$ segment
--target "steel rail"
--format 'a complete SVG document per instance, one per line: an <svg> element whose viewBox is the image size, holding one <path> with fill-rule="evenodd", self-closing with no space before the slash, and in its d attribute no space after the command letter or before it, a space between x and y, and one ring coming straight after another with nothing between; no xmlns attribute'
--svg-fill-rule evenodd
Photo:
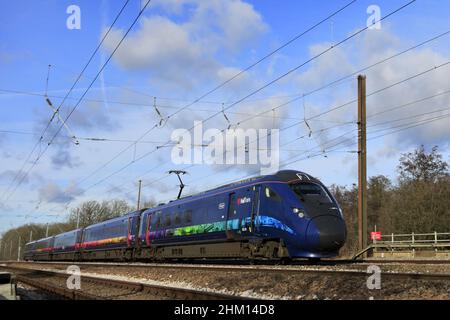
<svg viewBox="0 0 450 320"><path fill-rule="evenodd" d="M173 264L153 263L149 264L99 263L78 263L79 266L95 267L102 268L133 268L137 269L156 268L169 269L188 270L222 272L237 272L258 273L256 272L299 275L300 274L331 275L360 276L366 277L368 273L363 270L336 270L324 269L325 265L311 266L312 268L306 269L304 268L300 269L293 266L267 266L245 265L213 265ZM450 273L426 273L385 271L381 273L381 277L389 278L423 280L450 280ZM365 263L381 264L386 262L375 260L361 261ZM64 265L74 264L67 262L63 263L59 262L55 263L51 262L45 264ZM401 260L392 260L387 263L397 262ZM32 264L35 262L24 262ZM360 261L355 264L361 264ZM41 262L36 263L40 264Z"/></svg>
<svg viewBox="0 0 450 320"><path fill-rule="evenodd" d="M122 289L131 290L130 294L147 294L150 296L165 299L176 299L184 300L188 299L203 300L255 300L255 298L210 291L182 288L177 287L143 283L141 282L120 280L93 276L81 275L81 281L91 283L105 287L112 287ZM14 272L16 281L24 283L28 285L45 291L67 299L82 300L86 300L111 299L107 296L97 295L93 295L82 290L75 290L47 283L36 278L36 276L50 278L66 278L72 274L62 272L19 267L2 265L1 268Z"/></svg>

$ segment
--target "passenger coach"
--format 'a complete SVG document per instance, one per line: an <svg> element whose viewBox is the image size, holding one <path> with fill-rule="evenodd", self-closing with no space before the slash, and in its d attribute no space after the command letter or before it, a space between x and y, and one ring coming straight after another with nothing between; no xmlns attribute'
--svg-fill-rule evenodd
<svg viewBox="0 0 450 320"><path fill-rule="evenodd" d="M336 256L346 239L346 229L341 209L329 190L317 179L305 173L291 170L284 170L272 175L261 176L227 185L192 196L185 197L154 208L136 211L117 218L52 237L27 244L25 258L36 260L46 259L59 260L92 260L99 259L122 260L140 260L214 258L269 259L287 259L297 257L315 259Z"/></svg>

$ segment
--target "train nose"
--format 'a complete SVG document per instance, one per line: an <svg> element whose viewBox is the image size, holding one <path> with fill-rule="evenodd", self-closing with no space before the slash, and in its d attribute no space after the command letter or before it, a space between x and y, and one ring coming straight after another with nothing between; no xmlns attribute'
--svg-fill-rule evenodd
<svg viewBox="0 0 450 320"><path fill-rule="evenodd" d="M346 236L346 227L343 219L337 216L331 215L323 215L313 218L309 223L306 232L306 242L309 248L320 251L336 251L344 245Z"/></svg>

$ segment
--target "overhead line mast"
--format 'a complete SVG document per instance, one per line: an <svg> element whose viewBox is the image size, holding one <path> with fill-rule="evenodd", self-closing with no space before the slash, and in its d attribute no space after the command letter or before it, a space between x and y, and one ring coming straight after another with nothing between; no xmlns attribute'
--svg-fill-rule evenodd
<svg viewBox="0 0 450 320"><path fill-rule="evenodd" d="M359 75L358 78L358 243L358 250L364 250L367 246L367 159L366 136L366 75Z"/></svg>

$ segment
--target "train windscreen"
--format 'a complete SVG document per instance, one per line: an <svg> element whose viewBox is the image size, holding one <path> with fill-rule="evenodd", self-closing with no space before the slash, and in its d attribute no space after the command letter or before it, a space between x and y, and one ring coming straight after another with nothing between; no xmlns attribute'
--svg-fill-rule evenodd
<svg viewBox="0 0 450 320"><path fill-rule="evenodd" d="M291 188L303 202L308 202L312 201L317 202L321 204L332 204L333 202L325 189L321 185L314 183L298 183L289 185Z"/></svg>

